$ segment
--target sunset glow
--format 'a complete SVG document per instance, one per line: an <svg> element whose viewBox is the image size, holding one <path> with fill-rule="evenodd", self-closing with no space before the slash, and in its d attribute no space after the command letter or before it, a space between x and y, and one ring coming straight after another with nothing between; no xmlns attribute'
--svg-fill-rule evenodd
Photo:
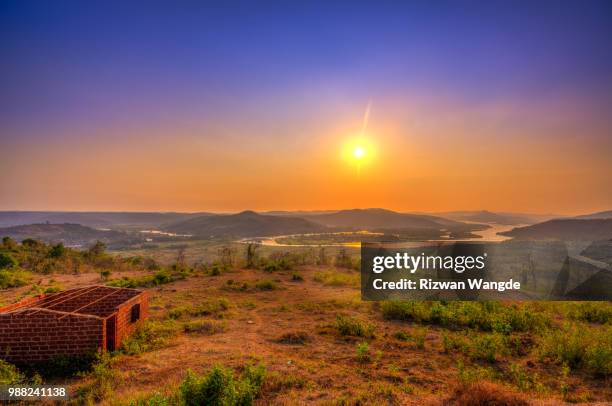
<svg viewBox="0 0 612 406"><path fill-rule="evenodd" d="M501 9L483 3L478 14L450 6L444 11L418 3L390 4L373 10L359 4L336 15L333 7L326 11L300 10L279 6L271 14L230 16L222 9L206 12L187 5L168 14L162 5L150 5L144 17L139 9L121 11L125 17L117 21L114 8L69 6L59 22L42 2L34 11L16 3L4 11L2 95L0 114L0 210L148 210L221 211L281 209L325 210L352 207L383 207L403 211L479 210L578 213L609 209L612 204L612 141L610 71L612 52L606 40L612 35L606 14L569 5L550 15L543 5L533 5L533 15L517 33L515 21L526 17L509 5Z"/></svg>

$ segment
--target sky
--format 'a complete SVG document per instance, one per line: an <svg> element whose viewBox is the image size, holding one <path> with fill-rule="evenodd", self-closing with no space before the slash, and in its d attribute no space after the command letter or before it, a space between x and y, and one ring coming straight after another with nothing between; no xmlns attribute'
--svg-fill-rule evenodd
<svg viewBox="0 0 612 406"><path fill-rule="evenodd" d="M515 1L315 2L87 2L6 1L0 2L0 210L218 211L263 210L306 210L381 207L402 211L488 210L539 213L575 214L612 209L612 6L607 1ZM358 161L351 153L359 145L366 155Z"/></svg>

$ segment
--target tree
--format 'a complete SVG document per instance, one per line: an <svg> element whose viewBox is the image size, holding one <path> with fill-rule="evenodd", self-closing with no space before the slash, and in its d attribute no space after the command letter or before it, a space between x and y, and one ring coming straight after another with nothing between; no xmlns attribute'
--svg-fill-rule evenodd
<svg viewBox="0 0 612 406"><path fill-rule="evenodd" d="M106 249L106 245L102 242L98 240L94 245L89 248L88 252L88 256L89 256L94 259L96 258L100 258L104 253Z"/></svg>
<svg viewBox="0 0 612 406"><path fill-rule="evenodd" d="M52 247L48 255L52 258L60 258L64 256L66 252L66 248L64 247L63 243L60 242Z"/></svg>
<svg viewBox="0 0 612 406"><path fill-rule="evenodd" d="M0 253L0 269L17 267L16 266L18 265L17 261L12 255L4 253Z"/></svg>
<svg viewBox="0 0 612 406"><path fill-rule="evenodd" d="M255 269L257 266L257 254L256 252L260 245L256 244L250 243L247 245L246 258L246 268L249 269Z"/></svg>
<svg viewBox="0 0 612 406"><path fill-rule="evenodd" d="M6 236L4 238L3 236L2 243L3 247L10 250L15 250L17 247L17 242L10 237Z"/></svg>

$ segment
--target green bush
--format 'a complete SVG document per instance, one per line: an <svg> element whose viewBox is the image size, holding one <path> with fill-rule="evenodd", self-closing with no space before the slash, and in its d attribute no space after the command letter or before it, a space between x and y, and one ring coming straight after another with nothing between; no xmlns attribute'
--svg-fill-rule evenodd
<svg viewBox="0 0 612 406"><path fill-rule="evenodd" d="M257 289L265 291L274 290L278 289L278 287L277 283L273 281L268 279L263 279L265 280L258 281L255 286Z"/></svg>
<svg viewBox="0 0 612 406"><path fill-rule="evenodd" d="M0 269L4 269L16 267L18 264L17 260L10 254L0 252Z"/></svg>
<svg viewBox="0 0 612 406"><path fill-rule="evenodd" d="M0 385L8 385L21 383L25 380L25 376L13 365L1 359L0 360Z"/></svg>
<svg viewBox="0 0 612 406"><path fill-rule="evenodd" d="M363 343L358 343L356 348L357 356L357 360L361 363L366 363L370 361L371 359L369 351L369 344L366 342L361 342Z"/></svg>
<svg viewBox="0 0 612 406"><path fill-rule="evenodd" d="M612 372L612 326L597 328L590 328L586 326L565 324L562 329L552 331L542 337L539 349L540 359L554 362L562 365L566 365L573 370L585 370L600 376L609 376Z"/></svg>
<svg viewBox="0 0 612 406"><path fill-rule="evenodd" d="M29 272L18 269L5 269L0 271L0 289L5 289L9 288L22 286L26 285L30 282L31 278L31 274Z"/></svg>
<svg viewBox="0 0 612 406"><path fill-rule="evenodd" d="M336 327L339 333L344 336L354 336L359 337L370 338L374 337L375 326L364 322L355 318L347 316L338 315L336 321Z"/></svg>
<svg viewBox="0 0 612 406"><path fill-rule="evenodd" d="M612 303L608 302L588 302L584 303L572 303L568 313L568 317L575 320L601 324L609 324L612 320Z"/></svg>
<svg viewBox="0 0 612 406"><path fill-rule="evenodd" d="M113 391L116 379L116 373L112 368L110 354L100 352L97 356L96 362L92 365L91 372L82 374L83 378L87 378L87 383L80 387L77 392L78 403L87 404L91 404L99 402L105 398L109 397Z"/></svg>
<svg viewBox="0 0 612 406"><path fill-rule="evenodd" d="M292 277L292 281L296 281L299 282L304 281L304 280L303 276L299 273L297 272L293 272Z"/></svg>
<svg viewBox="0 0 612 406"><path fill-rule="evenodd" d="M266 375L265 367L261 366L255 367L248 365L238 379L234 378L234 374L231 370L218 366L214 367L208 374L201 376L189 371L186 377L179 388L180 405L189 406L212 405L227 406L244 406L251 405L260 392Z"/></svg>

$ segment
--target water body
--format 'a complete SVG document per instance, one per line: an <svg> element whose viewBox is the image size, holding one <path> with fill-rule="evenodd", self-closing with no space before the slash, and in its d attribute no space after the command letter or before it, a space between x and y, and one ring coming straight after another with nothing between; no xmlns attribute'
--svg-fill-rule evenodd
<svg viewBox="0 0 612 406"><path fill-rule="evenodd" d="M325 233L282 235L269 237L255 238L246 238L237 241L240 243L256 243L264 246L285 247L355 247L359 248L361 243L357 241L353 242L321 244L286 244L277 242L278 239L289 237L337 235L349 234L382 235L382 233L376 233L365 231L347 232ZM490 227L484 230L471 232L479 237L459 239L455 240L448 238L444 238L436 240L427 240L430 241L467 241L496 242L503 241L513 238L508 236L498 235L497 233L511 230L516 227L520 227L524 225L504 225L493 223L487 223Z"/></svg>

